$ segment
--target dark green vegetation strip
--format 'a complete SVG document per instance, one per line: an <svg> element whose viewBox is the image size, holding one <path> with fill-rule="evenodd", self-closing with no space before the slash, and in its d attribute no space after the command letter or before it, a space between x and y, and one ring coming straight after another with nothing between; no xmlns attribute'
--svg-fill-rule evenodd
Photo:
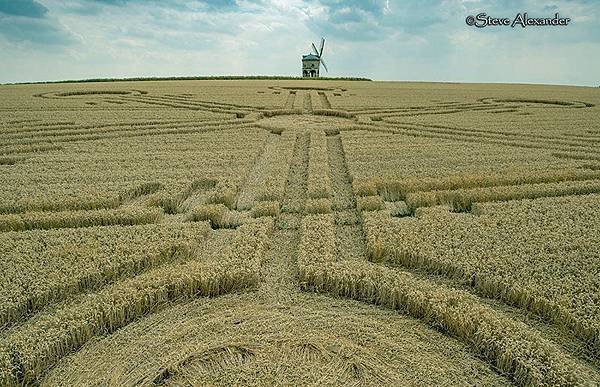
<svg viewBox="0 0 600 387"><path fill-rule="evenodd" d="M286 76L182 76L180 77L144 77L122 78L98 78L75 80L44 81L34 82L8 83L11 84L42 84L65 83L78 83L101 82L115 82L138 81L160 81L183 80L331 80L354 81L372 81L371 79L359 77L329 77L309 78Z"/></svg>

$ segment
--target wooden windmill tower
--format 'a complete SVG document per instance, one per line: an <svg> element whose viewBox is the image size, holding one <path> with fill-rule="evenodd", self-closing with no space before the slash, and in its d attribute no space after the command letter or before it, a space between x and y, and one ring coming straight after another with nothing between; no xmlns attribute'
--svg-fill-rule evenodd
<svg viewBox="0 0 600 387"><path fill-rule="evenodd" d="M318 50L314 43L311 43L313 51L314 52L307 55L302 55L302 77L319 77L320 69L321 64L327 73L328 71L327 67L322 57L325 40L324 38L321 38L320 46Z"/></svg>

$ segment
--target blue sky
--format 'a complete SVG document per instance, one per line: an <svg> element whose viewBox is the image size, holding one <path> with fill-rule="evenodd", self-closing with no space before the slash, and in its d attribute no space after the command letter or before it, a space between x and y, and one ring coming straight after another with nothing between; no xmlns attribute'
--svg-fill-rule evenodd
<svg viewBox="0 0 600 387"><path fill-rule="evenodd" d="M331 76L362 76L380 80L399 80L473 82L504 82L600 85L600 0L469 0L349 0L217 0L195 1L171 0L0 0L0 82L33 81L109 77L199 75L300 75L300 55L309 53L310 43L324 36L327 40L324 54ZM556 12L572 19L566 27L488 27L480 29L466 25L465 18L482 12L491 16L513 18L518 12L528 12L531 17L552 17Z"/></svg>

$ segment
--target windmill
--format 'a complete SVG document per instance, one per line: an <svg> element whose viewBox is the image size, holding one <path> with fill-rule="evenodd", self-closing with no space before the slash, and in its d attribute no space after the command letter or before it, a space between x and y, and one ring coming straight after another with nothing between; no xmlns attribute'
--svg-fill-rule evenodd
<svg viewBox="0 0 600 387"><path fill-rule="evenodd" d="M326 39L322 38L321 39L319 50L314 43L311 43L313 51L314 52L307 55L302 55L302 77L319 77L319 72L321 64L328 73L327 67L323 59L323 52L325 40Z"/></svg>

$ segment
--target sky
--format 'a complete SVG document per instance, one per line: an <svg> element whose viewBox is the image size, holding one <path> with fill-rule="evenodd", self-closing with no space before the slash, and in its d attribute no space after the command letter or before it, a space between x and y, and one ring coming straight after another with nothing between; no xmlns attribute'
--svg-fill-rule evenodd
<svg viewBox="0 0 600 387"><path fill-rule="evenodd" d="M301 55L309 53L311 41L318 45L321 36L326 39L323 55L329 70L326 76L367 77L376 80L534 83L600 86L600 0L349 0L216 0L194 1L172 0L0 0L0 83L73 79L160 76L251 75L301 75ZM571 20L567 26L489 26L482 28L466 25L466 16L484 13L492 17L514 19L517 14L525 12L531 17L553 17L556 13Z"/></svg>

